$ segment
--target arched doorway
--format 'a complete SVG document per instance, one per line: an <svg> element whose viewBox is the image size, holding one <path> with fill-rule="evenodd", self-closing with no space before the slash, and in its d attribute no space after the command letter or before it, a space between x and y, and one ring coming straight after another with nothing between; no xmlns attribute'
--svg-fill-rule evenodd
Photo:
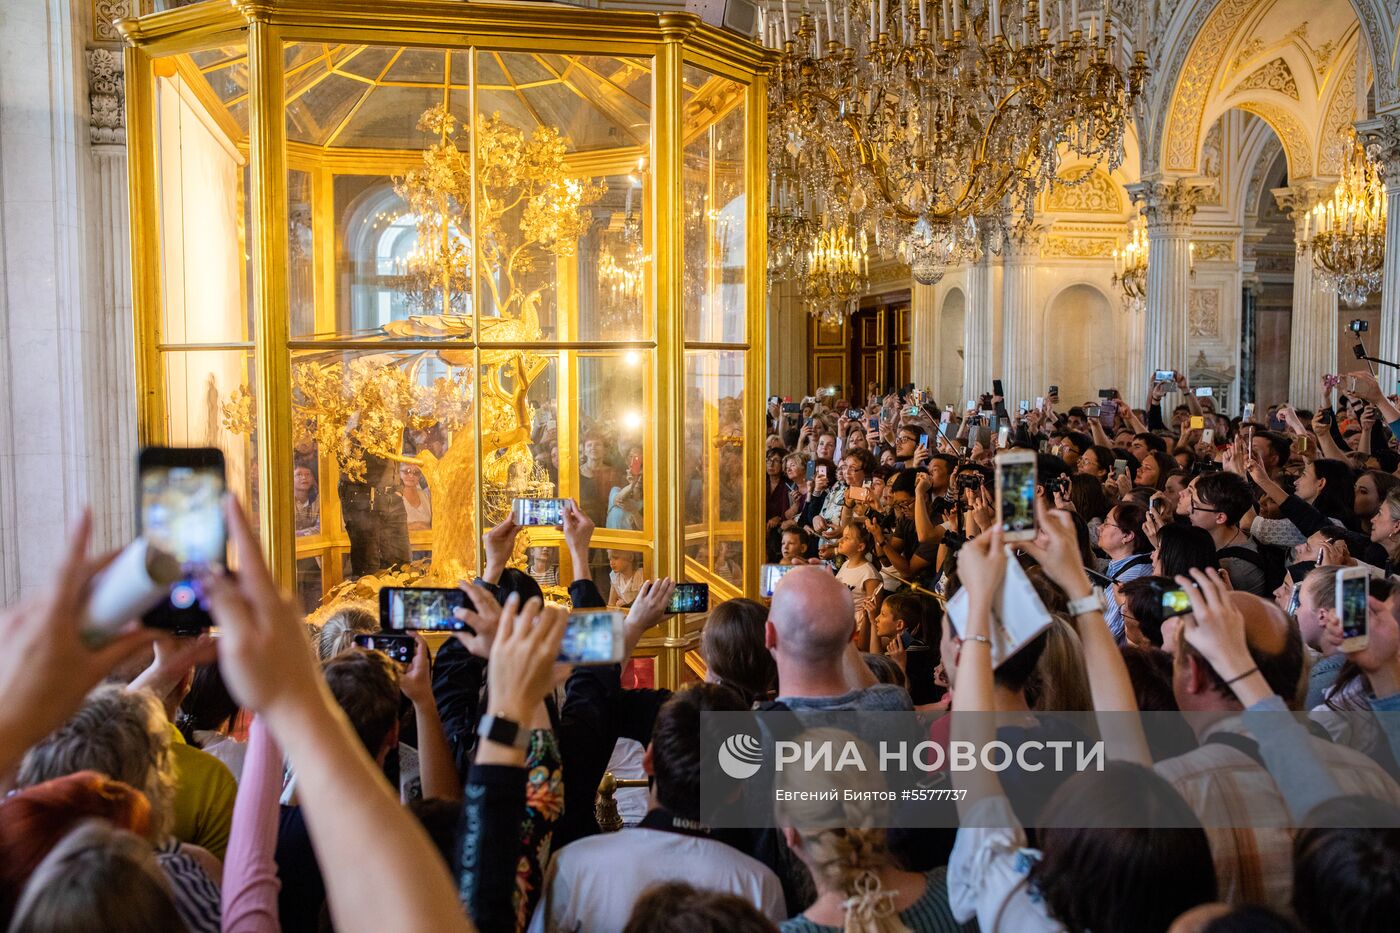
<svg viewBox="0 0 1400 933"><path fill-rule="evenodd" d="M1087 284L1076 284L1066 288L1056 295L1049 305L1044 329L1047 383L1059 386L1062 408L1096 398L1098 389L1112 387L1117 373L1121 371L1120 358L1127 352L1119 337L1123 323L1118 319L1124 312L1098 289Z"/></svg>
<svg viewBox="0 0 1400 933"><path fill-rule="evenodd" d="M965 294L960 288L953 288L944 296L938 315L936 362L936 383L933 387L936 398L941 405L954 405L956 411L967 401L962 394L965 315Z"/></svg>

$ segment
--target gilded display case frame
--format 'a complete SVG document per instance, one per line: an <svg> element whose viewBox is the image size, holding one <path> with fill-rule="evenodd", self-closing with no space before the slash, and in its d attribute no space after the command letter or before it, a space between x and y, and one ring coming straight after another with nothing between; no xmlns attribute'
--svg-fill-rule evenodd
<svg viewBox="0 0 1400 933"><path fill-rule="evenodd" d="M210 0L117 23L124 40L139 438L142 444L167 443L164 355L171 350L162 333L160 222L156 202L155 74L175 57L218 46L246 43L248 74L247 158L252 167L248 195L251 326L243 341L178 347L182 351L225 351L249 353L256 374L253 404L257 436L258 526L265 555L278 581L288 587L294 579L299 542L292 534L292 357L300 350L356 349L356 340L300 339L290 331L287 170L308 167L355 169L355 154L320 152L288 139L283 99L285 43L302 41L364 43L440 49L540 50L643 57L653 60L650 182L645 194L652 204L653 290L651 332L639 340L601 341L553 340L536 346L537 351L652 351L645 391L650 420L645 440L654 478L646 494L644 536L651 556L648 574L709 582L716 600L756 590L764 546L763 392L765 379L766 77L774 56L741 36L704 25L693 14L603 11L548 4L497 4L420 0ZM686 341L682 261L683 68L697 67L743 85L746 264L743 340L732 342ZM742 521L687 530L683 484L687 354L738 353L743 363L744 500ZM672 686L704 673L694 649L703 617L672 617L644 640L639 654L656 657L656 682ZM699 533L742 539L745 558L740 586L686 556L685 544ZM315 289L334 288L331 256L313 257ZM432 350L434 341L379 341L377 350ZM595 544L635 545L636 538L599 528ZM720 484L717 455L708 457L706 489L714 496ZM480 349L508 347L473 339L473 370L480 372ZM558 379L568 382L575 357L561 352ZM338 504L331 501L321 519L327 526L339 521ZM559 444L562 458L572 440L561 416ZM581 153L574 157L581 171L600 168ZM420 156L418 150L403 151L404 167ZM313 173L313 186L324 186L325 176ZM376 169L391 157L379 152Z"/></svg>

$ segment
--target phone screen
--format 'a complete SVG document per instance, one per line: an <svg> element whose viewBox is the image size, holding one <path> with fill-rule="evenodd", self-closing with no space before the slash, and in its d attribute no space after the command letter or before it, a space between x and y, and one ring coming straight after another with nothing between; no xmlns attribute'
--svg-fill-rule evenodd
<svg viewBox="0 0 1400 933"><path fill-rule="evenodd" d="M784 575L793 569L793 565L764 564L760 569L760 597L771 598L776 587Z"/></svg>
<svg viewBox="0 0 1400 933"><path fill-rule="evenodd" d="M226 551L226 532L222 502L225 491L224 469L221 462L216 466L143 465L140 472L140 519L142 535L150 545L176 558L182 566L191 571L212 565L224 565Z"/></svg>
<svg viewBox="0 0 1400 933"><path fill-rule="evenodd" d="M869 429L874 430L878 430L879 426L879 417L873 417L868 419L868 425Z"/></svg>
<svg viewBox="0 0 1400 933"><path fill-rule="evenodd" d="M513 500L513 518L516 524L523 527L534 526L563 526L563 499L520 499Z"/></svg>
<svg viewBox="0 0 1400 933"><path fill-rule="evenodd" d="M1212 388L1203 386L1195 389L1194 393L1196 397L1212 397Z"/></svg>
<svg viewBox="0 0 1400 933"><path fill-rule="evenodd" d="M924 448L928 448L929 435L925 434L921 434L919 438L919 446Z"/></svg>
<svg viewBox="0 0 1400 933"><path fill-rule="evenodd" d="M470 626L454 617L453 610L468 607L467 595L458 588L385 587L380 590L380 627L386 631L471 631Z"/></svg>
<svg viewBox="0 0 1400 933"><path fill-rule="evenodd" d="M570 613L558 660L573 664L611 664L621 661L622 613L613 611L586 611Z"/></svg>
<svg viewBox="0 0 1400 933"><path fill-rule="evenodd" d="M702 583L680 583L676 585L666 611L670 614L693 613L701 613L709 610L709 591L708 584Z"/></svg>
<svg viewBox="0 0 1400 933"><path fill-rule="evenodd" d="M1036 463L1034 457L1004 461L998 464L998 497L1000 502L1003 534L1033 535L1035 530L1034 500L1036 483Z"/></svg>
<svg viewBox="0 0 1400 933"><path fill-rule="evenodd" d="M1195 430L1200 430L1204 428L1204 420L1203 416L1191 416L1190 421L1190 429Z"/></svg>
<svg viewBox="0 0 1400 933"><path fill-rule="evenodd" d="M1289 600L1287 606L1286 611L1289 616L1295 616L1299 609L1302 583L1294 583L1292 586Z"/></svg>
<svg viewBox="0 0 1400 933"><path fill-rule="evenodd" d="M1175 380L1175 373L1171 371L1158 370L1154 372L1154 382L1159 383L1173 383Z"/></svg>
<svg viewBox="0 0 1400 933"><path fill-rule="evenodd" d="M172 585L168 597L141 618L145 626L191 635L213 626L198 575L205 568L226 564L227 532L222 505L226 487L223 455L218 449L148 448L141 451L138 462L138 518L141 535L149 545L176 558L185 575Z"/></svg>
<svg viewBox="0 0 1400 933"><path fill-rule="evenodd" d="M1192 606L1188 595L1184 589L1171 589L1163 592L1161 599L1161 605L1164 619L1192 612Z"/></svg>
<svg viewBox="0 0 1400 933"><path fill-rule="evenodd" d="M1117 477L1122 478L1127 476L1128 468L1127 460L1118 459L1114 461L1113 466L1114 472Z"/></svg>
<svg viewBox="0 0 1400 933"><path fill-rule="evenodd" d="M412 636L381 634L359 634L354 637L354 645L370 650L381 652L400 664L408 665L412 662L417 644Z"/></svg>
<svg viewBox="0 0 1400 933"><path fill-rule="evenodd" d="M1367 601L1369 579L1365 574L1353 576L1338 576L1339 599L1336 612L1341 622L1343 639L1352 639L1366 636L1368 631L1368 612Z"/></svg>

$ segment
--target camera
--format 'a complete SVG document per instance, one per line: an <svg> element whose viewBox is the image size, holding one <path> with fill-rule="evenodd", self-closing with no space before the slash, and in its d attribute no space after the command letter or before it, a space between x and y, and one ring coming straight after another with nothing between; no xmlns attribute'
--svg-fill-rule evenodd
<svg viewBox="0 0 1400 933"><path fill-rule="evenodd" d="M959 491L970 490L979 490L983 488L985 484L985 477L980 471L965 471L957 474L955 482L956 487Z"/></svg>
<svg viewBox="0 0 1400 933"><path fill-rule="evenodd" d="M1352 333L1357 335L1369 331L1369 322L1362 319L1354 319L1349 322L1347 326Z"/></svg>

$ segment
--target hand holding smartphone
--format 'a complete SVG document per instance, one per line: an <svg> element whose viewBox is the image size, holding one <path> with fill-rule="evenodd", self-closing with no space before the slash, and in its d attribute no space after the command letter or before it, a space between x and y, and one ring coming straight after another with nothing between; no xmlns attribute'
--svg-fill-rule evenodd
<svg viewBox="0 0 1400 933"><path fill-rule="evenodd" d="M1346 654L1364 650L1369 642L1369 569L1362 567L1341 569L1337 574L1335 585L1335 612L1341 623L1343 638L1341 649Z"/></svg>
<svg viewBox="0 0 1400 933"><path fill-rule="evenodd" d="M471 627L455 617L455 609L473 609L464 591L454 588L404 587L384 587L379 592L381 629L386 632L442 631L471 631Z"/></svg>
<svg viewBox="0 0 1400 933"><path fill-rule="evenodd" d="M544 526L563 527L564 500L559 498L545 499L535 499L515 498L512 504L512 514L515 524L522 527ZM640 462L638 458L637 468L640 472Z"/></svg>
<svg viewBox="0 0 1400 933"><path fill-rule="evenodd" d="M1035 515L1036 455L1034 451L1008 451L996 455L996 509L1002 524L1003 540L1010 542L1035 539L1037 531Z"/></svg>
<svg viewBox="0 0 1400 933"><path fill-rule="evenodd" d="M666 610L667 614L702 613L709 611L709 588L707 583L677 583Z"/></svg>
<svg viewBox="0 0 1400 933"><path fill-rule="evenodd" d="M414 636L406 634L395 634L375 633L373 634L359 634L354 637L353 643L358 647L382 653L403 666L412 664L417 642Z"/></svg>
<svg viewBox="0 0 1400 933"><path fill-rule="evenodd" d="M152 551L172 556L180 568L180 577L171 585L168 597L143 616L143 624L181 634L194 634L212 627L198 576L209 568L226 566L227 536L222 503L226 492L225 463L221 450L210 448L147 447L138 454L138 532Z"/></svg>

